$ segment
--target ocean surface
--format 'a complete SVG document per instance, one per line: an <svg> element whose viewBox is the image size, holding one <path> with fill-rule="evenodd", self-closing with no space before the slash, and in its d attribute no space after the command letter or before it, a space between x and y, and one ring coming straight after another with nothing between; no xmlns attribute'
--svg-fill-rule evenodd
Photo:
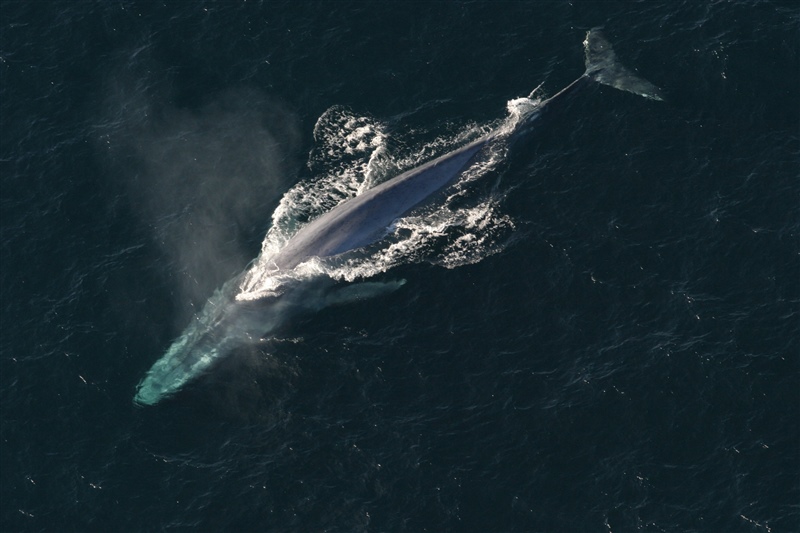
<svg viewBox="0 0 800 533"><path fill-rule="evenodd" d="M800 524L800 9L796 1L660 1L629 2L10 2L0 3L0 414L0 531L110 531L798 532ZM595 85L552 112L523 143L456 183L430 205L396 222L378 249L325 271L343 288L367 282L397 289L295 316L258 343L236 351L168 400L144 408L133 403L137 384L223 283L257 264L258 255L340 201L511 121L520 107L552 95L582 74L585 31L602 25L620 60L666 93L663 103ZM262 290L264 280L251 275L250 291Z"/></svg>

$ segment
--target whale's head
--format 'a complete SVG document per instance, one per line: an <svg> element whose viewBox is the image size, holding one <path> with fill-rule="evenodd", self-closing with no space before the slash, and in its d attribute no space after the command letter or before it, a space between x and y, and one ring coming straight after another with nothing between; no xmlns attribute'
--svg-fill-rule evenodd
<svg viewBox="0 0 800 533"><path fill-rule="evenodd" d="M137 405L153 405L175 393L188 382L208 370L216 360L242 345L260 338L265 325L261 319L261 307L248 302L241 303L232 298L228 287L224 287L212 296L199 314L195 316L179 338L175 340L161 358L156 361L138 385L134 401Z"/></svg>
<svg viewBox="0 0 800 533"><path fill-rule="evenodd" d="M201 312L194 317L181 336L174 341L164 355L156 361L138 385L134 403L143 406L153 405L175 393L190 381L207 371L221 358L243 346L257 342L277 329L299 310L314 310L342 300L338 292L329 295L330 279L324 277L313 282L291 284L286 292L269 294L253 300L242 300L235 297L231 288L237 286L231 281L211 297Z"/></svg>
<svg viewBox="0 0 800 533"><path fill-rule="evenodd" d="M134 399L135 403L141 405L153 405L174 393L189 381L207 370L219 356L223 350L229 349L230 342L226 338L226 331L200 331L206 327L198 318L191 325L180 337L174 341L165 354L153 365L139 384Z"/></svg>

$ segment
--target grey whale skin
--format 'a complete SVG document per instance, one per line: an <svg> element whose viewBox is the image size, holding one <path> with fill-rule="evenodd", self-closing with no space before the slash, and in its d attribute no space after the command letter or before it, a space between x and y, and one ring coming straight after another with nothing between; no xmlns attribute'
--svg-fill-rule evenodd
<svg viewBox="0 0 800 533"><path fill-rule="evenodd" d="M541 113L593 81L655 100L663 100L659 88L630 72L619 63L610 44L597 28L588 32L584 42L586 71L579 78L520 118L512 131L494 131L460 148L403 173L338 205L300 229L271 260L278 271L287 272L309 259L330 257L363 247L380 240L392 222L410 211L452 182L479 160L484 148L496 142L512 143L527 132ZM379 284L359 283L360 289L339 291L333 296L324 294L312 283L298 281L279 295L269 296L259 301L236 301L235 292L243 273L227 283L211 297L201 313L196 315L184 332L152 367L138 385L134 402L139 405L152 405L172 395L187 383L208 369L217 360L237 347L258 340L285 322L293 313L311 310L380 292Z"/></svg>

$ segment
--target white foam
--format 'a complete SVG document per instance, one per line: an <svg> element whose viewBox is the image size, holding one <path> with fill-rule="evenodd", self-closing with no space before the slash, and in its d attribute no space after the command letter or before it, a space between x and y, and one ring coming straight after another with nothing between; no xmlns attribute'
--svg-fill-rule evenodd
<svg viewBox="0 0 800 533"><path fill-rule="evenodd" d="M519 98L507 102L508 114L505 120L484 124L469 124L448 135L442 135L414 147L392 152L388 146L387 126L371 117L357 115L342 107L332 107L318 119L314 129L315 146L309 156L308 166L316 179L301 181L285 194L272 216L272 224L262 244L262 252L243 276L237 300L251 300L278 294L285 282L323 274L336 279L351 281L376 275L400 264L426 261L449 268L477 262L503 248L514 228L514 222L499 209L502 193L496 191L489 197L470 197L477 194L469 185L492 171L506 156L506 148L501 142L494 146L483 160L469 169L450 190L442 202L396 221L387 231L387 237L380 245L368 247L363 253L347 254L337 258L313 259L288 272L280 272L270 260L300 227L344 201L395 175L454 149L493 130L510 131L537 107L539 99ZM399 137L393 145L412 145Z"/></svg>

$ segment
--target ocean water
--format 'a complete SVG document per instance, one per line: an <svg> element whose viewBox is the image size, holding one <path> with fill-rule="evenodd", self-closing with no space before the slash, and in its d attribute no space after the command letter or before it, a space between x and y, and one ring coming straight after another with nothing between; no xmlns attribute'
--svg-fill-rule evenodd
<svg viewBox="0 0 800 533"><path fill-rule="evenodd" d="M0 6L0 415L0 531L525 531L800 532L800 10L795 2L752 1L679 2L3 2ZM582 74L585 31L602 25L621 61L664 90L666 102L655 102L605 87L590 88L551 114L523 144L450 189L439 203L395 223L393 246L329 271L341 283L405 283L392 292L298 316L261 343L236 352L171 398L146 409L133 404L137 383L223 282L252 266L261 251L339 201L508 121L524 97L548 97Z"/></svg>

